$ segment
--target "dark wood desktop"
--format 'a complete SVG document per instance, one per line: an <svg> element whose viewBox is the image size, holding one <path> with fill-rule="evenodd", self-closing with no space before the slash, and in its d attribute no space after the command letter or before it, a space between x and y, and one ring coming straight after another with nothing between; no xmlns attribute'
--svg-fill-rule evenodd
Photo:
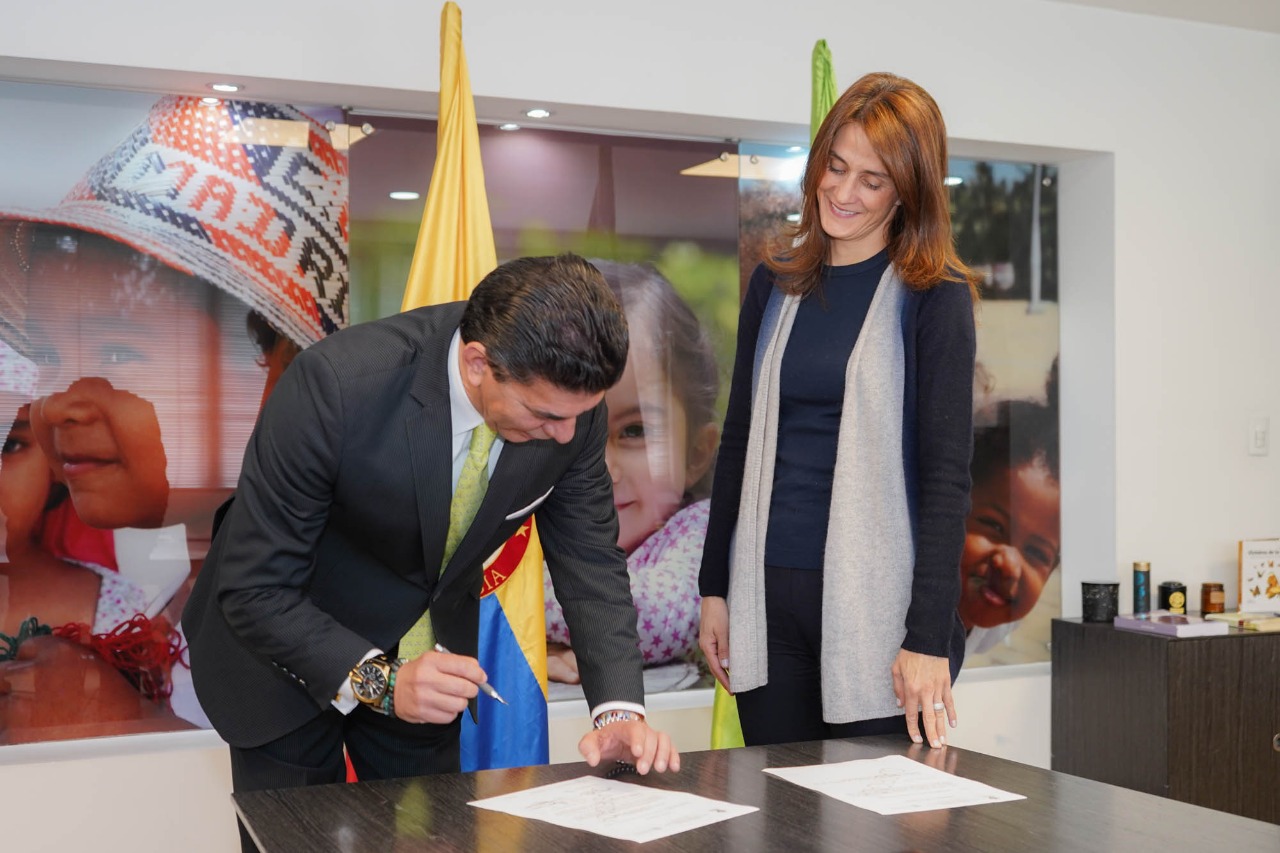
<svg viewBox="0 0 1280 853"><path fill-rule="evenodd" d="M1216 850L1277 852L1280 848L1280 827L953 747L933 752L898 738L867 738L683 754L679 774L617 777L629 783L696 794L760 808L758 812L644 844L643 851L888 851L1135 851ZM469 801L585 775L605 776L610 768L577 763L232 795L235 805L265 853L316 853L320 851L500 851L637 850L635 844L468 806ZM951 773L1026 796L1023 801L883 817L763 773L763 768L827 763L902 754Z"/></svg>

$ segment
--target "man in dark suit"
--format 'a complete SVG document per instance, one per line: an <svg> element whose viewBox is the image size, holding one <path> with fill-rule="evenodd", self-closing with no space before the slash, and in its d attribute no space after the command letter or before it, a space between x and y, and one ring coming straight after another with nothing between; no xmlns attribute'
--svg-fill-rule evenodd
<svg viewBox="0 0 1280 853"><path fill-rule="evenodd" d="M247 449L238 488L200 572L183 618L197 695L211 722L232 748L234 787L247 790L341 781L344 743L362 780L459 770L460 712L485 713L476 687L487 678L475 659L484 561L534 512L555 587L573 635L585 691L597 725L578 745L590 765L612 758L628 758L640 772L678 770L679 759L667 736L646 726L634 609L604 457L606 418L602 396L624 369L628 343L623 312L598 271L579 257L525 258L502 265L478 285L469 301L420 309L339 331L299 354L270 395ZM487 459L488 488L452 557L444 561L452 495L467 464L471 435L486 426L498 434ZM429 651L401 660L401 641L428 608L434 638L457 654Z"/></svg>

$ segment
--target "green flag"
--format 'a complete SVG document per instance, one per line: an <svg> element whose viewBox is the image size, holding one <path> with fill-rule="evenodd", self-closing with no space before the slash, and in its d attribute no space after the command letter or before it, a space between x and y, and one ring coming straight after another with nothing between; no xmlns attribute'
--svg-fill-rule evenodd
<svg viewBox="0 0 1280 853"><path fill-rule="evenodd" d="M811 143L821 124L837 99L837 91L831 53L824 38L815 42L812 54L812 83L810 137Z"/></svg>

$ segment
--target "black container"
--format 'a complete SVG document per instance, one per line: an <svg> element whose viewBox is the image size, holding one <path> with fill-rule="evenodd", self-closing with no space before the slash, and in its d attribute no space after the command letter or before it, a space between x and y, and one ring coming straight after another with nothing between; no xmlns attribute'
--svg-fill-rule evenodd
<svg viewBox="0 0 1280 853"><path fill-rule="evenodd" d="M1085 581L1082 584L1082 621L1087 622L1112 622L1118 611L1119 582Z"/></svg>
<svg viewBox="0 0 1280 853"><path fill-rule="evenodd" d="M1186 613L1186 588L1183 583L1175 581L1164 581L1159 586L1159 609L1168 611L1172 613Z"/></svg>

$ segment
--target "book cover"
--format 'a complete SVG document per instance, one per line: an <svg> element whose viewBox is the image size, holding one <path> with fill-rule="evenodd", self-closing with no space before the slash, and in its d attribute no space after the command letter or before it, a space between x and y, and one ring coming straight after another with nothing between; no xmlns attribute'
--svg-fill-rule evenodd
<svg viewBox="0 0 1280 853"><path fill-rule="evenodd" d="M1116 616L1113 623L1115 628L1125 630L1175 637L1192 637L1228 634L1229 624L1223 621L1209 620L1191 614L1176 614L1165 611L1157 610L1146 614L1128 614Z"/></svg>
<svg viewBox="0 0 1280 853"><path fill-rule="evenodd" d="M1264 631L1280 631L1280 616L1269 612L1228 612L1230 613L1204 614L1206 619L1223 622L1231 626L1245 630Z"/></svg>
<svg viewBox="0 0 1280 853"><path fill-rule="evenodd" d="M1239 540L1238 547L1239 587L1239 611L1244 612L1262 612L1272 615L1280 615L1280 538L1268 539Z"/></svg>

